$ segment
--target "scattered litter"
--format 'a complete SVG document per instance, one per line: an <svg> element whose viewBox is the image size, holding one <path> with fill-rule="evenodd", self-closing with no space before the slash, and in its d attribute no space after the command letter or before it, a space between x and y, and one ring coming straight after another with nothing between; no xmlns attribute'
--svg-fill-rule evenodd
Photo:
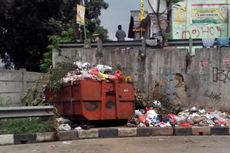
<svg viewBox="0 0 230 153"><path fill-rule="evenodd" d="M56 119L59 125L60 124L70 124L72 122L68 119L66 119L61 117Z"/></svg>
<svg viewBox="0 0 230 153"><path fill-rule="evenodd" d="M60 126L59 124L58 130L61 131L67 131L71 130L71 126L68 124L61 124Z"/></svg>
<svg viewBox="0 0 230 153"><path fill-rule="evenodd" d="M82 127L79 126L79 127L74 128L74 130L82 130Z"/></svg>
<svg viewBox="0 0 230 153"><path fill-rule="evenodd" d="M72 144L72 141L63 141L62 144L66 144L67 145Z"/></svg>
<svg viewBox="0 0 230 153"><path fill-rule="evenodd" d="M57 147L54 145L50 145L47 147L51 150L53 150Z"/></svg>
<svg viewBox="0 0 230 153"><path fill-rule="evenodd" d="M160 138L159 140L160 142L164 141L164 139Z"/></svg>
<svg viewBox="0 0 230 153"><path fill-rule="evenodd" d="M142 127L175 127L173 126L179 127L186 128L194 126L201 127L209 126L210 127L229 127L230 125L230 116L226 113L211 109L206 109L196 106L191 107L190 109L186 109L182 111L177 114L169 113L171 114L161 114L161 109L163 109L161 103L158 101L153 101L153 105L150 106L152 107L147 107L144 109L137 109L134 111L134 115L132 119L128 122L127 126L130 127L135 127L133 126Z"/></svg>

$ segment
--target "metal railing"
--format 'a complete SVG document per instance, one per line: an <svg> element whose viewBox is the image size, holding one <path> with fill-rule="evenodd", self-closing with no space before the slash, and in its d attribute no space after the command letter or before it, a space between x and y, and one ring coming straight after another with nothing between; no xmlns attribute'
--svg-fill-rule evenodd
<svg viewBox="0 0 230 153"><path fill-rule="evenodd" d="M29 106L27 107L0 107L0 119L15 118L38 117L49 117L54 116L54 107L52 106Z"/></svg>
<svg viewBox="0 0 230 153"><path fill-rule="evenodd" d="M101 44L103 48L104 47L127 47L142 46L143 44L143 40L132 40L130 41L105 41ZM167 46L184 46L188 46L192 44L194 46L203 46L203 44L202 39L169 39L167 42ZM75 43L70 43L60 44L59 47L62 48L80 48L84 47L84 43L82 42L77 42ZM99 46L98 42L91 42L91 47L94 48ZM154 48L157 48L162 47L158 44L159 45L152 45L146 44L146 46ZM215 40L215 45L217 44L217 40ZM151 40L150 38L149 40Z"/></svg>

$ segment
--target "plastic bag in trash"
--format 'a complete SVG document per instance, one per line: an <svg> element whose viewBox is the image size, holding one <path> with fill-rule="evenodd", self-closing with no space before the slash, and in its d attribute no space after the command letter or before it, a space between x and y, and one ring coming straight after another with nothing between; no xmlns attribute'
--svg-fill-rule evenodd
<svg viewBox="0 0 230 153"><path fill-rule="evenodd" d="M88 72L90 72L88 73L94 76L97 76L99 72L97 68L95 67L91 68Z"/></svg>
<svg viewBox="0 0 230 153"><path fill-rule="evenodd" d="M69 124L61 124L60 126L59 124L58 130L61 131L67 131L71 130L71 128Z"/></svg>
<svg viewBox="0 0 230 153"><path fill-rule="evenodd" d="M91 64L87 62L86 62L82 64L81 69L84 70L89 70L91 66Z"/></svg>
<svg viewBox="0 0 230 153"><path fill-rule="evenodd" d="M75 61L77 62L74 62L74 66L75 64L79 69L84 70L89 70L89 69L91 66L91 64L87 62L83 63L79 61Z"/></svg>
<svg viewBox="0 0 230 153"><path fill-rule="evenodd" d="M144 115L140 115L138 118L138 121L141 123L145 123L146 121L146 117Z"/></svg>
<svg viewBox="0 0 230 153"><path fill-rule="evenodd" d="M71 121L62 117L58 118L55 120L59 123L57 124L66 124L69 123L67 124L71 123Z"/></svg>
<svg viewBox="0 0 230 153"><path fill-rule="evenodd" d="M112 71L112 67L106 65L102 65L98 64L96 67L100 72L105 73L111 73Z"/></svg>
<svg viewBox="0 0 230 153"><path fill-rule="evenodd" d="M108 79L108 75L100 72L98 72L98 76L97 74L98 78L101 78L99 79L104 80Z"/></svg>
<svg viewBox="0 0 230 153"><path fill-rule="evenodd" d="M150 109L152 110L148 110L146 114L147 117L151 119L152 118L157 118L157 114L154 110Z"/></svg>
<svg viewBox="0 0 230 153"><path fill-rule="evenodd" d="M118 80L122 80L122 74L120 70L116 70L114 74L118 79Z"/></svg>
<svg viewBox="0 0 230 153"><path fill-rule="evenodd" d="M111 80L118 80L118 77L115 75L108 75L108 79Z"/></svg>
<svg viewBox="0 0 230 153"><path fill-rule="evenodd" d="M136 117L143 115L143 113L139 110L135 110L134 112L135 116L138 116Z"/></svg>

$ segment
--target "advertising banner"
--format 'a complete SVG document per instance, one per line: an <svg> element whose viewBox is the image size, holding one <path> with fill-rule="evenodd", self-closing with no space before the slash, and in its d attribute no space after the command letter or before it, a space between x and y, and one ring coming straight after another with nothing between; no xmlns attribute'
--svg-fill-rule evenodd
<svg viewBox="0 0 230 153"><path fill-rule="evenodd" d="M222 23L226 23L228 19L228 6L223 4L193 4L192 7L192 23L210 23L214 24L215 23L217 24Z"/></svg>
<svg viewBox="0 0 230 153"><path fill-rule="evenodd" d="M84 25L85 23L85 7L81 5L77 5L77 7L76 20L77 24Z"/></svg>

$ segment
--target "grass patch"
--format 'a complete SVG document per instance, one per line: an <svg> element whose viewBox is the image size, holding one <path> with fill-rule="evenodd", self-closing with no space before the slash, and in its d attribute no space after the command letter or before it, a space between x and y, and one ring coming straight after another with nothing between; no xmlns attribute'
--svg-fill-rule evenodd
<svg viewBox="0 0 230 153"><path fill-rule="evenodd" d="M39 132L51 132L55 131L55 122L53 118L46 119L36 118L22 118L18 119L1 119L0 122L0 134L31 134Z"/></svg>

